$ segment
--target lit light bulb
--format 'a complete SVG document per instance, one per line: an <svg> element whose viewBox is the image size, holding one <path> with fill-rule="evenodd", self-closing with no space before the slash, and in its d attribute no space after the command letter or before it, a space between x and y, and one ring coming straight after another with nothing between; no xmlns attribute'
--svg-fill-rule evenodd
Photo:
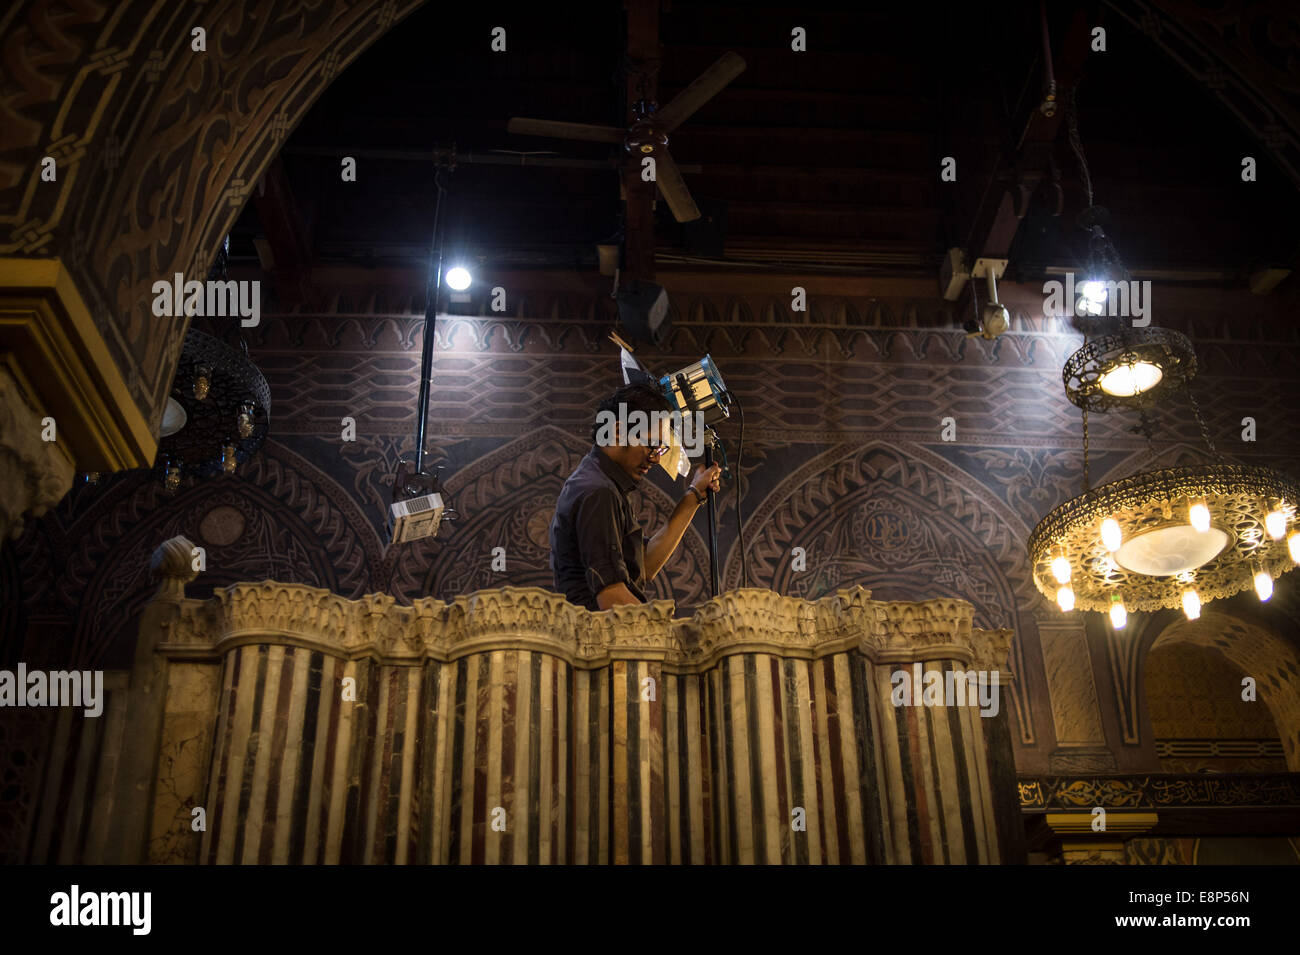
<svg viewBox="0 0 1300 955"><path fill-rule="evenodd" d="M1127 612L1120 598L1116 597L1113 602L1109 612L1112 625L1115 630L1123 629L1126 625L1127 621Z"/></svg>
<svg viewBox="0 0 1300 955"><path fill-rule="evenodd" d="M1058 556L1051 561L1051 569L1055 579L1058 583L1065 584L1069 582L1071 578L1071 567L1067 558L1063 556Z"/></svg>
<svg viewBox="0 0 1300 955"><path fill-rule="evenodd" d="M1122 531L1117 521L1113 518L1108 518L1102 523L1101 531L1102 540L1108 551L1114 552L1118 550L1122 543Z"/></svg>
<svg viewBox="0 0 1300 955"><path fill-rule="evenodd" d="M223 450L222 468L224 473L228 475L235 473L238 464L237 457L237 449L233 443L228 443Z"/></svg>
<svg viewBox="0 0 1300 955"><path fill-rule="evenodd" d="M1254 575L1254 584L1258 597L1261 602L1269 600L1273 593L1273 581L1271 575L1265 570L1262 569Z"/></svg>
<svg viewBox="0 0 1300 955"><path fill-rule="evenodd" d="M445 276L447 284L453 291L462 291L469 288L472 280L470 272L461 266L457 266L450 269Z"/></svg>
<svg viewBox="0 0 1300 955"><path fill-rule="evenodd" d="M198 367L193 387L194 397L198 400L203 400L207 397L210 388L211 370L207 365Z"/></svg>
<svg viewBox="0 0 1300 955"><path fill-rule="evenodd" d="M1075 605L1075 596L1071 588L1067 587L1062 587L1058 589L1056 597L1058 605L1063 612L1069 612L1073 610Z"/></svg>
<svg viewBox="0 0 1300 955"><path fill-rule="evenodd" d="M1107 291L1106 284L1098 280L1087 280L1079 287L1080 291L1084 298L1091 302L1098 303L1106 301Z"/></svg>
<svg viewBox="0 0 1300 955"><path fill-rule="evenodd" d="M1207 506L1203 503L1198 502L1192 505L1189 511L1189 519L1192 526L1200 533L1204 533L1209 530L1211 521L1211 516Z"/></svg>
<svg viewBox="0 0 1300 955"><path fill-rule="evenodd" d="M1198 595L1195 590L1190 589L1182 593L1182 606L1187 619L1192 620L1198 619L1200 615L1201 603Z"/></svg>
<svg viewBox="0 0 1300 955"><path fill-rule="evenodd" d="M1284 536L1286 529L1286 513L1280 510L1275 510L1266 515L1265 522L1265 527L1270 537L1275 540L1279 540Z"/></svg>
<svg viewBox="0 0 1300 955"><path fill-rule="evenodd" d="M1098 383L1102 390L1108 394L1123 397L1132 397L1151 390L1163 379L1163 372L1159 366L1149 362L1142 361L1117 366L1101 376Z"/></svg>
<svg viewBox="0 0 1300 955"><path fill-rule="evenodd" d="M1300 531L1291 533L1288 539L1288 548L1289 554L1294 563L1300 564Z"/></svg>
<svg viewBox="0 0 1300 955"><path fill-rule="evenodd" d="M1106 284L1102 281L1091 280L1083 282L1079 287L1080 296L1078 300L1076 310L1078 314L1094 316L1100 315L1104 311L1107 294Z"/></svg>

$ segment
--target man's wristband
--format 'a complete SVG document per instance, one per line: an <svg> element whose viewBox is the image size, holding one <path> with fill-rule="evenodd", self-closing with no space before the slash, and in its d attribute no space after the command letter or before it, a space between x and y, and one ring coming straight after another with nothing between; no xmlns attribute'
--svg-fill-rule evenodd
<svg viewBox="0 0 1300 955"><path fill-rule="evenodd" d="M697 504L703 504L707 500L706 496L702 494L692 485L688 487L697 500Z"/></svg>

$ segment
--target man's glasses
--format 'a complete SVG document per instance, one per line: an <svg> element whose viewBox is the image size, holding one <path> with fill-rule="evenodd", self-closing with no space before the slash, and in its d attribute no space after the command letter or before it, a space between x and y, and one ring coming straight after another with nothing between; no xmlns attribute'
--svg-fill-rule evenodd
<svg viewBox="0 0 1300 955"><path fill-rule="evenodd" d="M658 444L660 445L650 445L648 448L648 455L650 459L656 461L670 450L671 445Z"/></svg>

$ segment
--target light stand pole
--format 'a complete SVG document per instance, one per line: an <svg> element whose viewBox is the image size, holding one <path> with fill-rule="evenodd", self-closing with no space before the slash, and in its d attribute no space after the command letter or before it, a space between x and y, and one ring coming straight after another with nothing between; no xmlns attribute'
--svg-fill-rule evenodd
<svg viewBox="0 0 1300 955"><path fill-rule="evenodd" d="M706 505L709 530L708 541L710 560L711 596L716 597L720 590L720 582L717 555L717 528L715 516L715 493L710 482L707 494ZM706 470L714 465L714 445L718 438L715 430L711 426L706 428L708 435L705 447L704 457Z"/></svg>
<svg viewBox="0 0 1300 955"><path fill-rule="evenodd" d="M434 335L438 303L440 296L442 275L443 245L440 231L440 216L443 191L439 174L435 174L435 184L437 189L431 257L426 296L426 308L423 331L421 363L421 376L418 395L416 444L414 473L418 475L423 473L427 420L431 384Z"/></svg>

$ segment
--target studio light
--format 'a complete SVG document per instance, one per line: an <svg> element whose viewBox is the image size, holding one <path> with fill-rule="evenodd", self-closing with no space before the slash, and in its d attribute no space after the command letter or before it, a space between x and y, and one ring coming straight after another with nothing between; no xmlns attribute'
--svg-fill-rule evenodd
<svg viewBox="0 0 1300 955"><path fill-rule="evenodd" d="M463 291L469 288L472 282L472 278L471 274L465 267L457 265L453 267L446 273L445 277L448 287L454 291Z"/></svg>

